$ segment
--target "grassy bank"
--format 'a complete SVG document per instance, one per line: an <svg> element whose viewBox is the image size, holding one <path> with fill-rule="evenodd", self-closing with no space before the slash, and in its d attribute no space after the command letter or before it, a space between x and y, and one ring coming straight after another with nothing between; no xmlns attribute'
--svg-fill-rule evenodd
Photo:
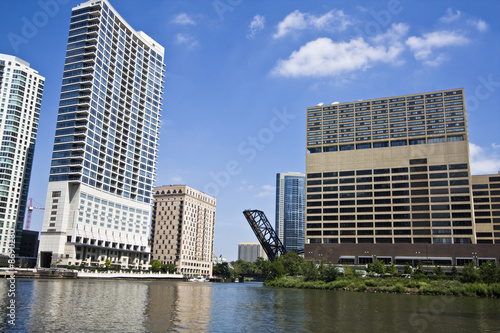
<svg viewBox="0 0 500 333"><path fill-rule="evenodd" d="M491 297L496 298L500 297L500 283L484 284L486 283L463 283L459 281L445 280L433 280L429 279L419 280L397 277L341 277L332 282L327 282L319 280L309 281L305 281L304 277L298 276L283 276L265 282L266 286L290 288L336 290L366 292L401 293L427 295L443 295L458 296L481 297Z"/></svg>

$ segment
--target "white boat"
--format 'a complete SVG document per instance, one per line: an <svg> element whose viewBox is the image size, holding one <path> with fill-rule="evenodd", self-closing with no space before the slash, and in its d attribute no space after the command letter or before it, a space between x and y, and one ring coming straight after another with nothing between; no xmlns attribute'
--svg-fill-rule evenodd
<svg viewBox="0 0 500 333"><path fill-rule="evenodd" d="M209 282L209 279L201 276L196 276L198 277L192 277L188 278L188 282Z"/></svg>

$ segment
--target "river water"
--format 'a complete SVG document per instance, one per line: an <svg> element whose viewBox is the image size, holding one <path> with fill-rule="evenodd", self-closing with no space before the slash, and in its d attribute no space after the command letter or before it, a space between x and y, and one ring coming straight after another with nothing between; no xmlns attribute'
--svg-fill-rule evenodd
<svg viewBox="0 0 500 333"><path fill-rule="evenodd" d="M0 332L219 332L500 332L500 299L490 299L365 293L334 291L281 289L265 287L260 283L213 283L162 281L84 279L72 280L16 279L15 298L9 298L9 284L6 278L0 281L0 313L3 319L0 323ZM15 327L9 323L8 309L11 299L15 299Z"/></svg>

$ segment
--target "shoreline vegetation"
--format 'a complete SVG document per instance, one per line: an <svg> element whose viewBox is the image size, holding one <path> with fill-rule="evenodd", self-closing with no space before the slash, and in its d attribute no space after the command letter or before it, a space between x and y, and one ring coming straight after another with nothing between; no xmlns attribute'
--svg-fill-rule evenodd
<svg viewBox="0 0 500 333"><path fill-rule="evenodd" d="M231 263L234 267L231 273L236 277L253 273L248 270L253 267L254 273L266 277L264 285L272 287L370 292L427 295L439 295L500 298L500 267L493 261L483 262L479 267L475 262L471 262L462 267L437 266L424 268L419 264L416 268L406 265L397 267L393 264L387 265L379 260L360 269L359 265L352 267L348 265L334 265L323 262L317 264L300 256L295 252L289 252L270 263L260 257L255 264L238 261Z"/></svg>
<svg viewBox="0 0 500 333"><path fill-rule="evenodd" d="M306 281L302 276L285 276L270 280L265 280L264 285L272 287L307 289L334 290L343 291L408 294L421 295L469 296L470 297L489 297L496 298L500 297L500 283L489 284L481 283L463 283L459 281L445 280L420 280L397 277L343 277L331 282L326 282L322 280Z"/></svg>

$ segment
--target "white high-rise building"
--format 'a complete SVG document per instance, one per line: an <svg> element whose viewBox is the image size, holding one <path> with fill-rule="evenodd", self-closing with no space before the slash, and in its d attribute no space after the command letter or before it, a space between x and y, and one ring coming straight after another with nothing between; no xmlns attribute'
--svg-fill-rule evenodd
<svg viewBox="0 0 500 333"><path fill-rule="evenodd" d="M37 71L31 68L29 63L11 55L0 54L0 89L1 93L0 116L0 135L2 139L0 143L0 253L6 254L8 250L9 235L17 229L16 242L16 249L18 250L24 219L36 137L45 77L40 76Z"/></svg>
<svg viewBox="0 0 500 333"><path fill-rule="evenodd" d="M72 9L68 41L45 212L39 250L39 266L47 267L53 264L60 266L73 265L93 266L102 264L109 258L114 265L124 268L143 268L148 264L150 253L148 242L160 119L164 48L143 32L136 32L111 6L107 0L85 2Z"/></svg>

